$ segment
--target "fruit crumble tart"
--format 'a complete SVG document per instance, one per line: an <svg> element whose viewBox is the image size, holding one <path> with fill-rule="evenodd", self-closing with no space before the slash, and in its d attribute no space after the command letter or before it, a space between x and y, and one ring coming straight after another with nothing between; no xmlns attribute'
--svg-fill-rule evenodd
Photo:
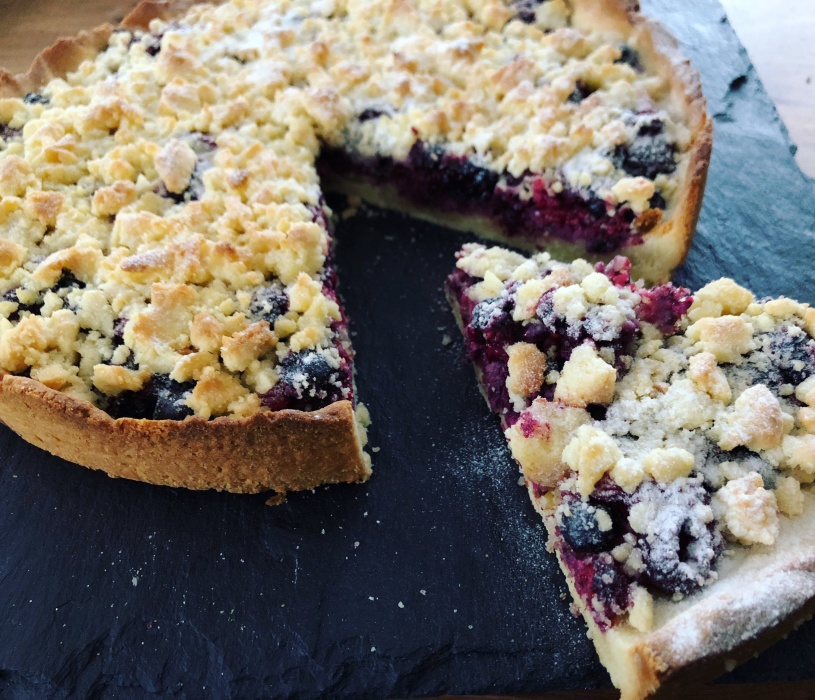
<svg viewBox="0 0 815 700"><path fill-rule="evenodd" d="M192 6L144 0L121 26L99 28L45 50L26 75L0 74L0 418L24 438L67 459L120 476L163 484L247 492L311 488L323 482L364 480L371 471L364 446L365 411L354 403L353 356L331 262L330 212L323 201L322 187L363 194L370 200L527 246L598 257L625 250L649 279L665 279L687 252L701 199L712 138L697 75L678 54L674 40L625 0L553 0L503 3L496 0L324 0L245 0Z"/></svg>
<svg viewBox="0 0 815 700"><path fill-rule="evenodd" d="M533 503L542 516L576 606L585 619L599 655L624 699L643 698L680 671L715 672L759 649L815 610L815 309L786 298L760 299L728 278L711 282L691 297L689 290L668 284L650 287L632 281L630 261L622 257L594 265L579 259L564 265L543 252L530 258L502 248L465 245L446 289L464 334L467 357L473 362L489 407L499 415Z"/></svg>

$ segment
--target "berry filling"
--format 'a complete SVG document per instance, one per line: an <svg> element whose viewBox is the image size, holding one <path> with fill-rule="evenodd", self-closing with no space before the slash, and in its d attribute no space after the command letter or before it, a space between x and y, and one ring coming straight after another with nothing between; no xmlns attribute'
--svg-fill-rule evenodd
<svg viewBox="0 0 815 700"><path fill-rule="evenodd" d="M105 408L114 418L127 417L141 419L164 420L182 420L186 417L192 415L194 411L185 404L187 396L194 386L193 382L181 383L177 382L164 375L154 375L140 390L123 392L116 397L108 398Z"/></svg>
<svg viewBox="0 0 815 700"><path fill-rule="evenodd" d="M579 323L571 323L554 308L555 286L543 294L537 306L534 318L521 321L512 320L519 283L510 282L500 296L477 302L473 301L469 290L480 281L458 268L449 277L445 286L448 297L458 310L464 331L465 349L468 358L477 368L484 392L491 409L500 415L507 426L514 425L519 416L507 389L509 346L521 342L533 344L548 357L548 370L561 371L574 349L590 341L599 352L606 350L613 354L615 367L621 375L627 368L633 346L641 331L640 322L652 323L663 331L673 330L693 302L688 290L667 284L648 289L636 287L630 283L630 261L619 256L607 264L597 263L595 270L604 273L618 289L635 290L641 299L628 317L620 324L599 306L593 306ZM551 400L554 390L554 385L544 384L538 393L527 396L528 406L538 395Z"/></svg>
<svg viewBox="0 0 815 700"><path fill-rule="evenodd" d="M580 192L565 188L558 192L545 176L528 173L519 178L480 167L466 157L448 154L440 147L417 142L402 162L386 156L368 157L326 147L316 163L321 177L340 181L347 178L360 179L376 184L388 183L403 197L419 206L453 214L484 216L494 223L503 235L542 248L551 238L581 244L590 253L602 254L642 242L642 230L636 229L634 212L626 205L615 208L588 191ZM377 110L367 110L360 115L362 122L385 114ZM641 148L623 159L621 163L635 163L637 157L646 155ZM649 166L664 171L662 164Z"/></svg>
<svg viewBox="0 0 815 700"><path fill-rule="evenodd" d="M688 596L715 578L714 568L724 549L724 541L710 508L711 498L700 477L685 479L667 485L645 482L631 494L627 494L606 475L586 501L571 491L561 491L562 502L555 512L556 547L564 565L569 571L577 592L601 630L609 629L631 606L634 586L641 586L654 593L669 596Z"/></svg>

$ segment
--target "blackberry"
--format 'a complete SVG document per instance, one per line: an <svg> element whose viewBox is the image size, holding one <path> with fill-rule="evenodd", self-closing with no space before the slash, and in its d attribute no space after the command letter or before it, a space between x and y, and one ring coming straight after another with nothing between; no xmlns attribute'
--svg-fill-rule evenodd
<svg viewBox="0 0 815 700"><path fill-rule="evenodd" d="M620 169L633 176L641 176L653 180L660 174L669 174L675 171L677 164L675 158L676 148L675 144L669 142L664 135L664 123L658 119L653 119L640 125L636 137L628 143L616 146L610 157L616 168Z"/></svg>

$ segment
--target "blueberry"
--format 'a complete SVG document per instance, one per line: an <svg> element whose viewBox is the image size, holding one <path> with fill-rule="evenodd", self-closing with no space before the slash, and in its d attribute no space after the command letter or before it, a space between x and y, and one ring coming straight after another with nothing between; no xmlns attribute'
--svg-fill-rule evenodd
<svg viewBox="0 0 815 700"><path fill-rule="evenodd" d="M338 375L338 370L334 369L323 355L315 351L305 351L298 353L291 353L280 363L278 370L280 377L280 381L295 389L298 393L298 397L307 396L322 398L337 392L336 382Z"/></svg>
<svg viewBox="0 0 815 700"><path fill-rule="evenodd" d="M184 383L177 382L164 375L156 375L151 382L151 392L155 398L155 404L152 415L153 420L182 420L188 416L193 415L194 411L184 403L194 385L192 382Z"/></svg>
<svg viewBox="0 0 815 700"><path fill-rule="evenodd" d="M621 56L614 62L619 63L624 63L630 66L637 71L641 71L643 67L641 63L639 53L628 45L624 44L620 47Z"/></svg>
<svg viewBox="0 0 815 700"><path fill-rule="evenodd" d="M504 314L504 301L501 297L497 297L480 301L473 309L469 327L480 330L484 330L488 328Z"/></svg>
<svg viewBox="0 0 815 700"><path fill-rule="evenodd" d="M285 314L289 308L289 299L282 287L278 285L273 285L261 287L254 290L249 308L249 312L252 318L256 320L266 320L272 327L277 318Z"/></svg>
<svg viewBox="0 0 815 700"><path fill-rule="evenodd" d="M565 502L559 511L560 515L560 533L567 544L577 553L596 553L610 550L614 545L616 534L613 527L605 531L601 530L598 518L605 514L610 520L611 514L600 506L584 502L579 499L570 499Z"/></svg>
<svg viewBox="0 0 815 700"><path fill-rule="evenodd" d="M594 217L599 218L605 217L607 214L606 202L595 195L592 195L587 201L587 209Z"/></svg>
<svg viewBox="0 0 815 700"><path fill-rule="evenodd" d="M567 98L568 101L576 104L580 103L596 91L596 89L579 80L578 80L572 93Z"/></svg>
<svg viewBox="0 0 815 700"><path fill-rule="evenodd" d="M29 92L23 98L25 103L30 104L42 104L46 105L50 103L50 98L40 93L34 92Z"/></svg>

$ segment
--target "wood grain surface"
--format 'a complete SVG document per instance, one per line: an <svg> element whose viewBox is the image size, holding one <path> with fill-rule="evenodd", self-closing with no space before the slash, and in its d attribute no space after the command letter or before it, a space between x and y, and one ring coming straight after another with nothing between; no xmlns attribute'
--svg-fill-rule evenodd
<svg viewBox="0 0 815 700"><path fill-rule="evenodd" d="M733 25L747 49L765 86L776 103L793 139L799 145L798 162L807 174L815 176L815 109L815 2L807 0L721 0ZM14 72L24 71L37 53L60 36L73 35L80 31L104 22L116 22L136 3L131 0L2 0L4 20L0 25L0 65ZM786 700L807 700L815 698L815 681L759 685L722 685L692 690L669 696L678 700L704 699L731 700L757 700L767 698L782 698ZM615 691L576 691L517 697L542 700L610 700L619 696Z"/></svg>
<svg viewBox="0 0 815 700"><path fill-rule="evenodd" d="M793 141L799 146L797 161L805 173L815 177L815 53L815 3L811 0L720 0L731 22L754 64L757 72L787 126Z"/></svg>

